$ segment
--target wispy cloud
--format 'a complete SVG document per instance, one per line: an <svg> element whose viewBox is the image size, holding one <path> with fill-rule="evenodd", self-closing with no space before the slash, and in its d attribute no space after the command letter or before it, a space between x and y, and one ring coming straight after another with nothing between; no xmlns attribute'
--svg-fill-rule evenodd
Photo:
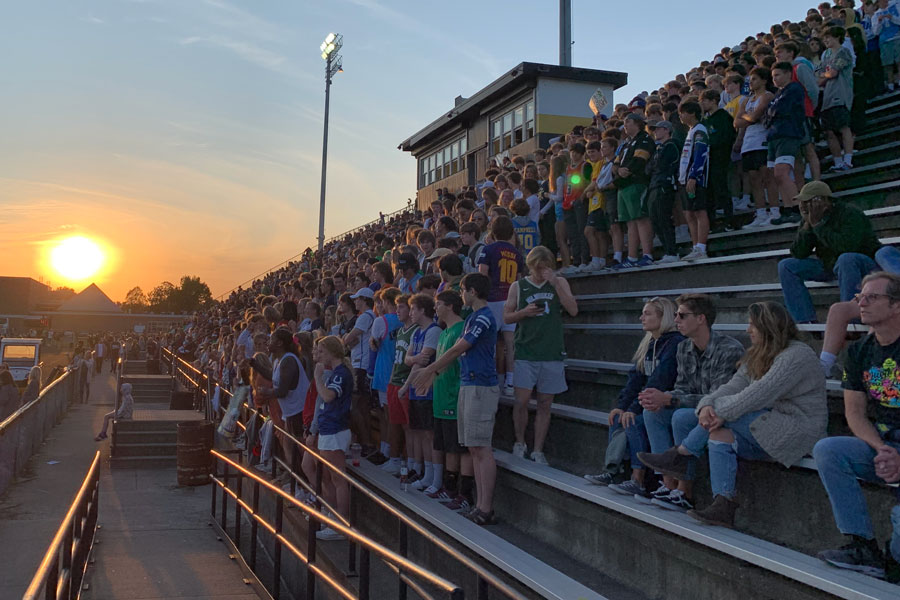
<svg viewBox="0 0 900 600"><path fill-rule="evenodd" d="M88 15L80 18L81 21L98 25L101 25L107 23L104 20L92 15Z"/></svg>
<svg viewBox="0 0 900 600"><path fill-rule="evenodd" d="M248 42L244 42L217 35L193 36L181 39L179 44L187 46L198 44L225 49L233 53L243 60L272 71L282 72L286 61L284 56Z"/></svg>

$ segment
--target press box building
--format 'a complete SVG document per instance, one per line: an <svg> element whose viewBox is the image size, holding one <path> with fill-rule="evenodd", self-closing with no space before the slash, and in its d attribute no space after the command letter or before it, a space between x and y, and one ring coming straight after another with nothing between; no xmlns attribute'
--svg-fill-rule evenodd
<svg viewBox="0 0 900 600"><path fill-rule="evenodd" d="M546 147L549 140L571 130L572 126L590 124L592 115L589 105L590 98L599 90L607 102L604 113L611 115L614 91L627 83L627 73L524 62L518 65L469 98L457 97L453 108L400 144L399 149L411 153L417 160L417 205L422 210L435 199L439 188L454 190L466 185L474 185L487 166L489 158L497 156L528 155L539 147Z"/></svg>

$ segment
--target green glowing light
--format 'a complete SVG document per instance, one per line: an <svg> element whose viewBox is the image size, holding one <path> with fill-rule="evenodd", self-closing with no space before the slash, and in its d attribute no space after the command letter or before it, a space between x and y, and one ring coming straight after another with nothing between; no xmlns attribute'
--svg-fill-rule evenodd
<svg viewBox="0 0 900 600"><path fill-rule="evenodd" d="M582 181L582 179L580 175L575 174L571 176L570 180L571 184L576 186L580 184Z"/></svg>

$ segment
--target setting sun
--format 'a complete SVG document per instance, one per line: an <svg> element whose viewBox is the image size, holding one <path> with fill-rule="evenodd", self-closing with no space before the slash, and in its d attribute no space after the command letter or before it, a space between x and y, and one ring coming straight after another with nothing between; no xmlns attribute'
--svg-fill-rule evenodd
<svg viewBox="0 0 900 600"><path fill-rule="evenodd" d="M96 274L104 264L105 257L103 252L98 244L87 238L79 236L62 239L52 249L50 255L50 262L57 273L68 280L75 281L83 280Z"/></svg>

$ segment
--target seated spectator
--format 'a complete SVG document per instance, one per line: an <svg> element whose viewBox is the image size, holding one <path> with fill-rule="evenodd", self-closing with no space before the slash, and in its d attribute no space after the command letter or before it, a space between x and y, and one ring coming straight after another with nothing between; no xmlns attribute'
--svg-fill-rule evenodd
<svg viewBox="0 0 900 600"><path fill-rule="evenodd" d="M677 379L671 392L648 387L638 395L642 407L645 425L653 454L639 452L638 458L645 466L663 474L663 484L653 493L634 496L666 509L685 511L693 508L692 495L696 459L690 457L679 478L666 475L666 471L671 471L671 464L681 461L677 449L698 422L694 410L703 396L713 392L729 380L737 369L737 364L744 352L743 346L734 338L712 331L716 310L709 296L702 294L687 294L677 298L678 310L675 316L679 332L687 338L677 346Z"/></svg>
<svg viewBox="0 0 900 600"><path fill-rule="evenodd" d="M794 465L810 452L817 441L826 435L827 411L824 376L817 370L815 352L798 338L798 330L784 307L775 302L761 302L750 305L748 332L752 343L731 380L701 399L695 411L699 422L679 447L668 475L679 478L691 454L699 458L708 446L713 503L705 509L689 511L689 515L703 522L730 527L734 526L734 514L738 506L736 484L738 459L776 461L787 467Z"/></svg>
<svg viewBox="0 0 900 600"><path fill-rule="evenodd" d="M818 554L819 558L835 566L860 572L876 577L885 577L885 570L895 582L900 580L900 502L891 509L893 533L883 555L874 533L866 501L858 480L893 483L900 480L900 408L897 401L897 364L900 354L900 276L881 272L869 274L863 281L862 291L858 296L862 323L870 327L872 333L855 343L849 350L843 378L845 417L853 436L828 437L818 441L813 451L820 477L828 494L838 529L849 538L849 543L839 549L824 550Z"/></svg>
<svg viewBox="0 0 900 600"><path fill-rule="evenodd" d="M630 369L625 387L619 393L615 407L609 414L609 437L603 473L583 476L591 483L599 485L610 485L620 481L623 474L622 463L626 453L625 444L631 459L631 480L620 484L621 492L628 495L643 494L646 487L646 472L637 456L637 452L646 452L650 448L643 419L643 410L637 396L645 388L672 389L676 381L677 371L676 353L678 344L685 339L676 329L675 320L676 304L667 298L654 297L644 305L640 318L645 335L632 359L633 365Z"/></svg>
<svg viewBox="0 0 900 600"><path fill-rule="evenodd" d="M779 262L778 269L786 305L792 317L797 323L815 323L817 319L811 298L804 281L828 281L837 278L842 302L850 300L858 290L863 277L877 267L874 258L881 245L868 218L860 209L851 204L834 200L830 188L824 182L810 182L803 187L797 198L803 220L791 249L791 258L784 259Z"/></svg>
<svg viewBox="0 0 900 600"><path fill-rule="evenodd" d="M567 391L564 360L566 355L562 319L563 308L570 316L577 316L577 304L567 281L555 273L555 258L547 248L538 245L525 257L529 275L511 284L503 310L503 322L515 324L515 374L513 383L516 402L512 411L516 441L513 448L513 456L524 457L526 453L525 434L528 422L528 405L534 390L537 394L537 407L532 460L539 464L548 464L542 448L550 425L550 410L554 395Z"/></svg>

